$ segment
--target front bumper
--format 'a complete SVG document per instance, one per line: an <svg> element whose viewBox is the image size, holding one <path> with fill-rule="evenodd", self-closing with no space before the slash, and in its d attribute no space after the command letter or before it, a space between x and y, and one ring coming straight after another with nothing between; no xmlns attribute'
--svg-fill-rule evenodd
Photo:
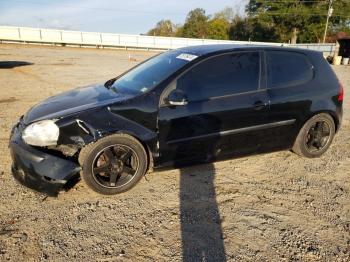
<svg viewBox="0 0 350 262"><path fill-rule="evenodd" d="M12 173L16 180L17 180L22 184L30 188L51 196L56 196L63 186L81 170L79 165L71 161L46 153L26 144L21 137L21 123L17 123L11 132L9 146L13 162L12 167Z"/></svg>

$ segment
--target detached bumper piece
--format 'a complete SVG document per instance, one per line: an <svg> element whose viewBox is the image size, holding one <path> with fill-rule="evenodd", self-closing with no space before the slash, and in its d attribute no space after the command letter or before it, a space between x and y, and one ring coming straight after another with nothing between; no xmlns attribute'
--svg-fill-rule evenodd
<svg viewBox="0 0 350 262"><path fill-rule="evenodd" d="M81 169L79 165L71 161L52 155L48 154L28 145L22 140L18 126L15 126L11 133L10 143L9 145L13 162L12 167L12 173L16 180L17 180L22 184L32 189L46 194L50 196L56 196L65 184L78 173Z"/></svg>

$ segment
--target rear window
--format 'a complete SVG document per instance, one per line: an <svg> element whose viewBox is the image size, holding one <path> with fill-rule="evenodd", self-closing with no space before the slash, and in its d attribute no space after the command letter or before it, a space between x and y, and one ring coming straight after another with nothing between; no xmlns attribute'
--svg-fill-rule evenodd
<svg viewBox="0 0 350 262"><path fill-rule="evenodd" d="M267 88L278 88L291 86L300 84L305 83L309 81L313 78L313 67L306 56L304 54L293 52L273 51L269 51L266 53L267 57Z"/></svg>

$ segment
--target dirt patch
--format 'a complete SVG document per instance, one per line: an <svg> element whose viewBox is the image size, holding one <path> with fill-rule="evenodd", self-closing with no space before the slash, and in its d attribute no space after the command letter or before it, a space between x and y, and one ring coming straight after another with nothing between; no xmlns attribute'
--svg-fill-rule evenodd
<svg viewBox="0 0 350 262"><path fill-rule="evenodd" d="M60 62L62 63L53 63L49 65L58 66L70 66L75 64L71 63L66 63Z"/></svg>
<svg viewBox="0 0 350 262"><path fill-rule="evenodd" d="M13 97L9 97L11 98L4 99L0 99L0 103L12 103L16 101L17 101L19 100Z"/></svg>
<svg viewBox="0 0 350 262"><path fill-rule="evenodd" d="M46 197L17 184L10 174L10 153L7 146L10 129L19 117L36 103L47 97L75 87L105 81L121 73L135 64L128 60L129 51L10 45L0 45L0 53L6 60L33 61L33 66L0 71L0 102L0 123L0 256L0 261L72 261L198 261L200 257L214 262L225 258L230 261L350 261L350 98L350 67L342 66L333 67L345 88L345 98L343 124L329 151L319 159L305 159L287 151L242 158L188 168L150 173L132 190L122 195L106 197L93 193L81 181L67 192L63 192L56 198ZM150 52L133 52L132 56L141 61L155 54ZM74 65L61 65L68 60L74 59Z"/></svg>

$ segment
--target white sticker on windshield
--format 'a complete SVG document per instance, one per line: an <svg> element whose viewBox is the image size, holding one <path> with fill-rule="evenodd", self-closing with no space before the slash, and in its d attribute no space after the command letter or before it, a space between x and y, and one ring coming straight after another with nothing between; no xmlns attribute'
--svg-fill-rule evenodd
<svg viewBox="0 0 350 262"><path fill-rule="evenodd" d="M191 61L197 58L198 56L190 54L183 53L179 55L175 58L186 60L189 61Z"/></svg>

